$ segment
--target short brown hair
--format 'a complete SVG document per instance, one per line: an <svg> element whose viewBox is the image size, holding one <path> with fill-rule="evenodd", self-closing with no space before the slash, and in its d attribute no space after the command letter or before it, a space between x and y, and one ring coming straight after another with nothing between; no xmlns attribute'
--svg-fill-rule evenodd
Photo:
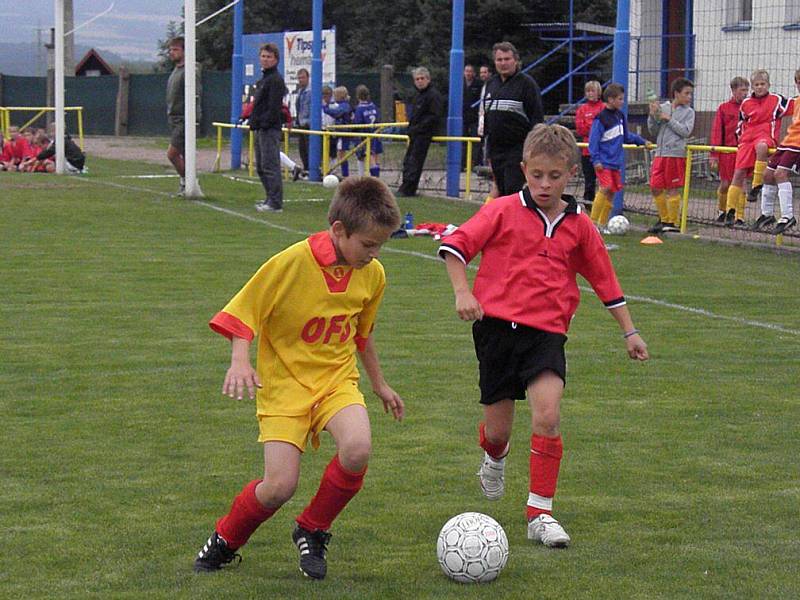
<svg viewBox="0 0 800 600"><path fill-rule="evenodd" d="M745 86L749 87L750 83L748 79L740 76L735 76L730 82L730 88L732 91L738 88L738 87Z"/></svg>
<svg viewBox="0 0 800 600"><path fill-rule="evenodd" d="M558 124L548 125L540 122L527 134L523 148L523 161L527 161L538 155L546 155L552 157L560 157L571 167L577 164L579 153L573 134L566 128Z"/></svg>
<svg viewBox="0 0 800 600"><path fill-rule="evenodd" d="M519 61L520 57L518 52L515 46L510 42L506 41L502 41L494 44L492 50L492 57L494 58L495 53L498 51L508 52L512 52L515 60Z"/></svg>
<svg viewBox="0 0 800 600"><path fill-rule="evenodd" d="M265 51L274 55L277 60L280 60L280 52L277 45L271 42L267 42L269 43L262 44L259 49L259 54Z"/></svg>
<svg viewBox="0 0 800 600"><path fill-rule="evenodd" d="M671 93L674 98L675 93L680 93L684 88L689 87L695 88L693 82L687 78L679 77L674 80L671 85Z"/></svg>
<svg viewBox="0 0 800 600"><path fill-rule="evenodd" d="M603 100L607 101L611 98L614 98L625 95L625 89L623 85L618 83L610 83L603 92Z"/></svg>
<svg viewBox="0 0 800 600"><path fill-rule="evenodd" d="M343 224L348 235L365 230L374 226L397 229L401 221L400 210L392 193L386 184L378 178L370 177L347 177L338 186L331 203L328 214L328 221L331 226L337 220Z"/></svg>
<svg viewBox="0 0 800 600"><path fill-rule="evenodd" d="M366 101L370 99L370 92L367 86L362 84L360 84L356 87L355 92L356 98L360 101Z"/></svg>
<svg viewBox="0 0 800 600"><path fill-rule="evenodd" d="M179 47L183 49L185 48L185 40L183 36L178 36L169 40L168 47Z"/></svg>

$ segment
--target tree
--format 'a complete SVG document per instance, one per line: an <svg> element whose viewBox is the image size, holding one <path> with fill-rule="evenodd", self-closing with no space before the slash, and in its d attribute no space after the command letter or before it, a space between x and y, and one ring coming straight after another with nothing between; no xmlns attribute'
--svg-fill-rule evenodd
<svg viewBox="0 0 800 600"><path fill-rule="evenodd" d="M154 67L154 72L167 72L172 70L173 64L169 57L169 41L184 34L183 27L183 22L170 21L167 26L166 36L164 40L159 40L158 43L159 48L158 53L159 60Z"/></svg>

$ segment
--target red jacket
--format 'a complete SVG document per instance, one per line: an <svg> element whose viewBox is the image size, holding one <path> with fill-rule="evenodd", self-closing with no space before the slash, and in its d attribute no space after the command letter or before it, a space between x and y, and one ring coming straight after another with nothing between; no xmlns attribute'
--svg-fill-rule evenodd
<svg viewBox="0 0 800 600"><path fill-rule="evenodd" d="M0 162L4 163L9 162L13 160L13 147L10 140L5 140L2 147L0 151Z"/></svg>
<svg viewBox="0 0 800 600"><path fill-rule="evenodd" d="M789 100L781 95L770 92L764 96L758 97L751 95L744 100L740 107L739 123L737 131L739 144L748 143L752 144L762 139L772 140L772 146L776 145L780 135L781 119L789 110Z"/></svg>
<svg viewBox="0 0 800 600"><path fill-rule="evenodd" d="M36 156L36 152L26 138L21 135L18 136L13 145L13 155L15 162L20 162Z"/></svg>
<svg viewBox="0 0 800 600"><path fill-rule="evenodd" d="M715 115L709 140L709 144L713 146L725 146L736 147L738 143L736 132L739 120L739 115L741 104L737 103L732 98L727 101L719 105ZM712 157L719 158L722 154L711 152Z"/></svg>
<svg viewBox="0 0 800 600"><path fill-rule="evenodd" d="M605 103L599 100L594 102L587 102L583 104L577 109L575 117L575 130L577 134L583 142L588 142L589 135L594 118L605 108ZM588 148L582 148L582 156L589 156Z"/></svg>

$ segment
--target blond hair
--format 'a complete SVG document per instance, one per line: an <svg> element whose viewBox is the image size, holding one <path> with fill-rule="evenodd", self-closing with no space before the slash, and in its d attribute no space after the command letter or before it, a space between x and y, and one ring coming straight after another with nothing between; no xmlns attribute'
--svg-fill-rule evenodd
<svg viewBox="0 0 800 600"><path fill-rule="evenodd" d="M372 177L347 177L338 185L330 206L328 214L328 221L331 226L338 220L343 224L348 235L366 230L374 226L397 229L401 220L400 211L394 196L386 184L378 178Z"/></svg>
<svg viewBox="0 0 800 600"><path fill-rule="evenodd" d="M348 89L344 86L338 86L333 89L333 98L338 102L344 101L349 99L349 93Z"/></svg>
<svg viewBox="0 0 800 600"><path fill-rule="evenodd" d="M549 125L541 123L535 126L528 134L525 140L523 148L523 161L528 161L535 156L544 155L554 158L558 157L564 160L570 168L577 163L579 154L573 134L566 128L560 125Z"/></svg>
<svg viewBox="0 0 800 600"><path fill-rule="evenodd" d="M750 79L751 83L757 79L762 79L769 83L770 83L770 77L768 71L762 69L758 69L753 71L751 75Z"/></svg>
<svg viewBox="0 0 800 600"><path fill-rule="evenodd" d="M584 88L584 92L588 92L591 89L595 89L600 97L602 91L602 87L600 82L596 80L591 80L586 82Z"/></svg>

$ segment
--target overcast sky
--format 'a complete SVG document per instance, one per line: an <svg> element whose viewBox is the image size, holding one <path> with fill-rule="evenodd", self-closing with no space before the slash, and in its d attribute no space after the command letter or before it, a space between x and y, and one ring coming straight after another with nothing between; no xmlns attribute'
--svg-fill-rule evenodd
<svg viewBox="0 0 800 600"><path fill-rule="evenodd" d="M88 46L110 50L129 60L152 60L156 58L158 39L164 39L168 21L180 21L184 0L73 0L75 26L78 26L115 4L111 12L76 32L76 43ZM37 42L37 29L46 29L41 38L46 41L49 35L49 29L54 26L54 0L0 0L0 40L7 42Z"/></svg>

